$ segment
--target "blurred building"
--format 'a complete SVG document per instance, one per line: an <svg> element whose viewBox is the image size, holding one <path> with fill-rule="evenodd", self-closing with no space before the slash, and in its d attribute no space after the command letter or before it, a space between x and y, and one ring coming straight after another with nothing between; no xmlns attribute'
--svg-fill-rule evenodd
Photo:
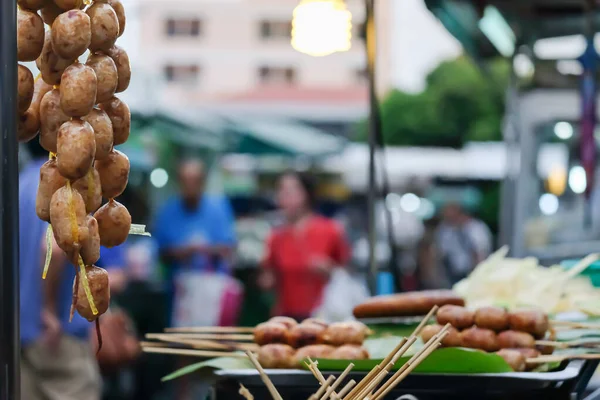
<svg viewBox="0 0 600 400"><path fill-rule="evenodd" d="M271 113L303 119L303 115L312 115L315 119L318 110L337 120L361 118L366 112L367 93L364 43L361 37L364 20L364 0L348 0L347 4L353 16L353 43L350 51L323 57L313 57L299 53L290 44L291 21L293 10L300 0L172 0L166 1L148 0L139 16L141 40L138 62L149 75L161 77L163 82L160 97L166 104L203 105L209 104L217 110L238 115L246 113L254 114L267 108ZM391 14L388 9L390 1L378 2L378 86L381 93L391 86Z"/></svg>

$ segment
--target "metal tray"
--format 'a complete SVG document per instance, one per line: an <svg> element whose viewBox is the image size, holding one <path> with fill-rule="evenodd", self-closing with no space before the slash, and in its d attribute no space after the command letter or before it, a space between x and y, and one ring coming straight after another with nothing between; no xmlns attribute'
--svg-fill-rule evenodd
<svg viewBox="0 0 600 400"><path fill-rule="evenodd" d="M508 400L535 399L545 400L564 399L577 399L581 397L593 373L598 365L598 361L573 361L565 364L563 369L554 372L540 373L469 374L410 374L386 399L396 399L405 395L412 395L418 400L441 399L461 400L472 399ZM257 399L268 399L269 396L257 371L251 370L222 370L214 372L218 380L215 388L215 400L234 398L240 383L248 387ZM305 399L318 388L314 378L310 372L297 370L267 370L268 375L286 400ZM353 373L347 379L361 379L365 373ZM332 375L323 371L325 376ZM332 374L338 375L339 371Z"/></svg>

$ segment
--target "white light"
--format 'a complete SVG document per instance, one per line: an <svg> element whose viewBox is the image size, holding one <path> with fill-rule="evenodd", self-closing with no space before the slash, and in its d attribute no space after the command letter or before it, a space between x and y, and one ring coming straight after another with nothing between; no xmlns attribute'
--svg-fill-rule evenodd
<svg viewBox="0 0 600 400"><path fill-rule="evenodd" d="M501 54L506 57L512 56L515 50L515 46L516 38L514 33L510 26L496 7L492 6L487 6L484 11L484 15L480 20L478 24L480 29L499 52Z"/></svg>
<svg viewBox="0 0 600 400"><path fill-rule="evenodd" d="M539 200L539 207L542 214L547 215L551 215L555 214L558 210L559 206L559 201L556 196L552 194L546 193L541 196Z"/></svg>
<svg viewBox="0 0 600 400"><path fill-rule="evenodd" d="M416 212L419 208L421 204L421 200L419 197L412 193L406 193L401 197L400 202L400 207L406 212L411 213Z"/></svg>
<svg viewBox="0 0 600 400"><path fill-rule="evenodd" d="M513 65L515 73L518 77L525 78L533 76L535 70L534 65L530 58L524 54L519 54L514 57Z"/></svg>
<svg viewBox="0 0 600 400"><path fill-rule="evenodd" d="M571 168L569 173L568 182L569 186L574 193L579 194L585 192L587 186L587 182L586 175L584 168L580 166L575 166Z"/></svg>
<svg viewBox="0 0 600 400"><path fill-rule="evenodd" d="M157 188L161 188L165 186L168 182L169 177L167 171L164 169L160 168L156 168L151 172L150 176L150 180L151 184Z"/></svg>
<svg viewBox="0 0 600 400"><path fill-rule="evenodd" d="M348 51L351 47L352 15L347 9L343 0L302 0L293 12L292 29L292 38L291 43L293 48L300 52L315 56L325 56L337 52Z"/></svg>
<svg viewBox="0 0 600 400"><path fill-rule="evenodd" d="M554 132L557 137L563 140L565 140L570 139L573 135L574 132L573 127L570 123L566 122L562 121L564 122L557 122L554 127Z"/></svg>

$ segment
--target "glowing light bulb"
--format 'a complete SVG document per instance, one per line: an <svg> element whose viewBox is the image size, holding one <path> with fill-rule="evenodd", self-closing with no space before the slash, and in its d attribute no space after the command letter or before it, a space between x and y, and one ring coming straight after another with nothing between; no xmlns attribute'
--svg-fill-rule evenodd
<svg viewBox="0 0 600 400"><path fill-rule="evenodd" d="M302 0L294 10L292 24L292 37L291 44L295 50L313 56L325 56L337 52L348 51L351 47L352 14L347 10L344 0Z"/></svg>

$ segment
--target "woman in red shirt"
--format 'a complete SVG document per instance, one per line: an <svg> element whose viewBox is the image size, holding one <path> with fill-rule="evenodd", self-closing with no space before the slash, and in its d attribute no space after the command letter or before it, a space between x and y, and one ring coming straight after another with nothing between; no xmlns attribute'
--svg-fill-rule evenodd
<svg viewBox="0 0 600 400"><path fill-rule="evenodd" d="M343 267L349 260L349 248L341 228L332 220L315 214L313 208L315 197L315 185L310 176L295 172L288 172L280 178L278 190L278 203L286 222L271 234L267 244L267 255L264 264L264 272L261 276L260 283L263 288L276 288L277 302L273 311L275 315L285 315L300 320L308 318L320 302L331 271L334 267Z"/></svg>

